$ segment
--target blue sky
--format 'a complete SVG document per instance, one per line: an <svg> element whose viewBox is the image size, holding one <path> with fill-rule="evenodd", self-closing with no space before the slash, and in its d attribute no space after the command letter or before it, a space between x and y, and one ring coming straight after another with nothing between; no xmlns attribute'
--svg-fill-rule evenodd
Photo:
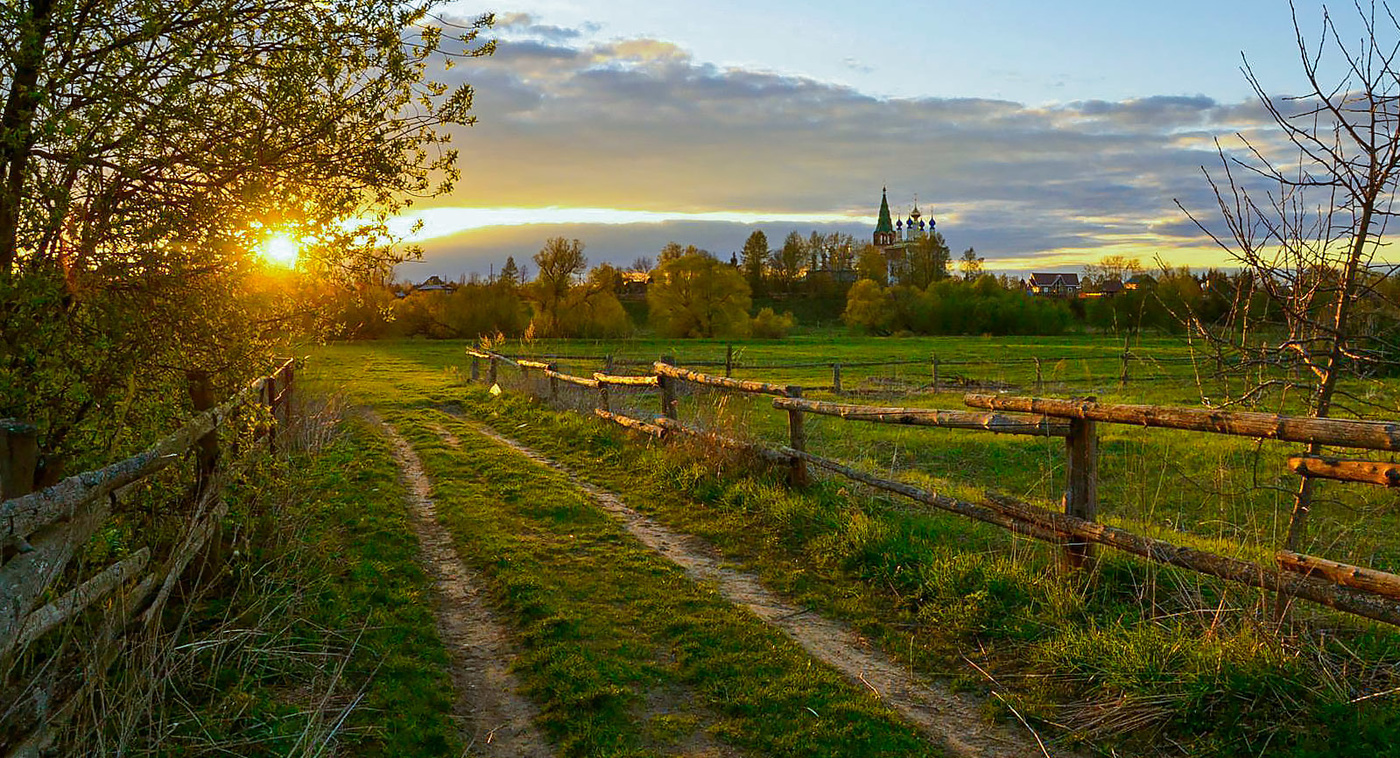
<svg viewBox="0 0 1400 758"><path fill-rule="evenodd" d="M789 3L520 0L507 6L451 5L462 16L490 10L497 14L497 56L460 65L449 75L475 86L478 125L458 133L463 179L455 193L423 206L425 260L400 269L404 279L486 273L509 255L526 262L550 235L579 237L593 262L629 263L673 239L727 256L755 229L763 229L775 248L789 231L842 230L867 240L883 184L896 211L907 211L916 194L955 252L975 246L993 271L1070 269L1112 253L1200 266L1225 262L1174 204L1208 215L1212 201L1199 166L1216 162L1212 140L1241 132L1270 145L1268 123L1239 70L1242 50L1269 91L1286 95L1301 85L1287 2L1070 3L982 2ZM1320 6L1298 7L1304 29L1319 29Z"/></svg>

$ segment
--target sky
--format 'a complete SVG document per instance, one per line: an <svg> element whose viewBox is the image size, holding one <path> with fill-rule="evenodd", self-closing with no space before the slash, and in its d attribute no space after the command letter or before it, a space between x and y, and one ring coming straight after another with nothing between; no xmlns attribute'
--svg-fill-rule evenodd
<svg viewBox="0 0 1400 758"><path fill-rule="evenodd" d="M1212 225L1214 200L1200 167L1218 165L1214 139L1242 134L1271 145L1267 117L1241 71L1242 54L1271 95L1288 95L1303 86L1288 2L1256 0L1162 3L997 1L969 2L737 2L516 0L496 8L454 1L444 11L449 20L495 12L496 55L459 64L445 77L474 87L476 125L454 130L462 177L452 194L421 202L400 223L424 222L413 237L425 250L423 261L399 267L402 280L489 274L511 256L525 266L550 236L580 238L591 262L625 265L656 254L668 240L698 246L726 258L757 228L775 249L789 232L842 231L868 242L884 186L895 214L907 214L914 202L935 218L955 257L973 246L994 273L1071 270L1114 253L1196 267L1229 264L1176 203ZM1299 22L1310 35L1320 29L1321 6L1298 3Z"/></svg>

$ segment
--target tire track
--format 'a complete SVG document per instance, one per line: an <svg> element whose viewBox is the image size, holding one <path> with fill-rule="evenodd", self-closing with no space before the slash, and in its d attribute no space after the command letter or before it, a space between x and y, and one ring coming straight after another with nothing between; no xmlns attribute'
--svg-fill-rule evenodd
<svg viewBox="0 0 1400 758"><path fill-rule="evenodd" d="M406 503L420 547L423 565L432 576L440 599L436 612L438 629L452 659L452 678L457 694L454 711L467 727L468 753L476 755L533 758L551 758L552 750L533 722L537 711L532 703L518 693L518 683L507 667L514 653L507 633L483 602L476 575L460 560L447 530L438 522L429 480L416 453L396 429L371 412L366 414L390 440L393 455L407 491Z"/></svg>
<svg viewBox="0 0 1400 758"><path fill-rule="evenodd" d="M926 734L944 744L952 754L969 758L1023 758L1027 756L1078 756L1073 752L1061 749L1051 751L1034 732L986 722L982 716L983 700L965 693L957 693L898 664L873 647L849 625L798 606L763 586L756 576L727 566L715 547L695 536L675 532L624 504L616 494L586 482L563 465L486 426L459 416L454 416L476 432L527 457L535 463L562 474L624 525L634 537L683 569L695 581L715 584L726 599L747 609L797 642L810 654L842 672L849 680L866 688ZM457 440L440 424L435 430L450 444Z"/></svg>

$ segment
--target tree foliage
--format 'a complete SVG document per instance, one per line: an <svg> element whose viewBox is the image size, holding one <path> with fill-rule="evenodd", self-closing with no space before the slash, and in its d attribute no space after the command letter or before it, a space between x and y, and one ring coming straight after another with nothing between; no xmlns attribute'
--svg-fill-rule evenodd
<svg viewBox="0 0 1400 758"><path fill-rule="evenodd" d="M751 304L750 291L747 283L739 271L705 254L686 254L661 265L654 273L654 280L647 293L651 324L658 334L671 337L745 336L750 328L748 311Z"/></svg>
<svg viewBox="0 0 1400 758"><path fill-rule="evenodd" d="M445 37L429 20L434 2L309 3L286 0L21 0L0 5L0 414L38 422L49 480L76 452L112 449L132 418L162 419L162 413L132 410L132 402L169 403L168 394L153 390L196 370L211 372L226 389L261 368L290 304L288 282L267 279L251 251L274 229L308 241L300 271L334 287L377 281L404 253L393 253L385 221L413 197L442 192L458 177L442 125L470 122L471 89L432 82L430 68L442 60ZM450 43L455 57L490 53L475 37L491 20L483 16Z"/></svg>

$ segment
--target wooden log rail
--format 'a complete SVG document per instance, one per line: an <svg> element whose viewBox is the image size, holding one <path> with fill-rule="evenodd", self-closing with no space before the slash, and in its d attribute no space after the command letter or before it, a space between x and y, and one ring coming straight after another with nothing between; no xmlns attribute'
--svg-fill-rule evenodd
<svg viewBox="0 0 1400 758"><path fill-rule="evenodd" d="M995 413L976 413L952 410L870 406L824 402L794 398L775 398L772 403L775 408L785 410L798 410L850 420L891 424L925 426L986 431L1005 434L1064 437L1069 435L1069 424L1055 421L1043 416L1018 416Z"/></svg>
<svg viewBox="0 0 1400 758"><path fill-rule="evenodd" d="M659 386L658 377L653 375L635 376L612 375L601 373L595 373L593 376L594 380L601 384L625 386L647 386L654 387Z"/></svg>
<svg viewBox="0 0 1400 758"><path fill-rule="evenodd" d="M16 545L20 551L0 567L0 596L7 600L0 609L0 655L24 646L113 591L145 568L150 553L142 551L105 569L53 603L35 610L36 603L61 576L76 550L99 529L110 513L108 496L175 463L244 404L257 401L286 404L290 398L294 360L289 360L274 373L254 381L218 406L197 414L177 431L160 440L141 453L98 470L73 475L48 488L0 502L0 542ZM156 580L148 575L142 586L149 589ZM280 384L282 392L267 392ZM148 595L142 590L138 593L143 601Z"/></svg>
<svg viewBox="0 0 1400 758"><path fill-rule="evenodd" d="M599 382L596 378L592 379L563 373L547 368L544 372L545 376L551 379L587 388L595 389L599 387Z"/></svg>
<svg viewBox="0 0 1400 758"><path fill-rule="evenodd" d="M789 386L749 380L742 380L711 375L687 370L662 362L653 363L653 369L657 376L740 392L788 397L789 393Z"/></svg>
<svg viewBox="0 0 1400 758"><path fill-rule="evenodd" d="M595 409L594 412L597 417L617 424L626 428L641 432L653 437L659 438L664 436L665 430L661 427L635 418L601 409Z"/></svg>
<svg viewBox="0 0 1400 758"><path fill-rule="evenodd" d="M1078 400L969 394L964 396L965 405L977 408L1149 427L1178 429L1302 443L1387 451L1400 451L1400 423L1389 422L1283 416L1274 414L1142 405L1109 404Z"/></svg>
<svg viewBox="0 0 1400 758"><path fill-rule="evenodd" d="M1290 457L1287 462L1289 469L1301 476L1351 482L1365 483L1394 488L1400 486L1400 463L1357 460L1302 455Z"/></svg>
<svg viewBox="0 0 1400 758"><path fill-rule="evenodd" d="M1283 570L1310 576L1317 575L1337 584L1373 593L1400 600L1400 576L1380 571L1338 562L1281 549L1275 557Z"/></svg>
<svg viewBox="0 0 1400 758"><path fill-rule="evenodd" d="M515 362L518 367L524 369L551 370L554 364L526 359L519 359Z"/></svg>

